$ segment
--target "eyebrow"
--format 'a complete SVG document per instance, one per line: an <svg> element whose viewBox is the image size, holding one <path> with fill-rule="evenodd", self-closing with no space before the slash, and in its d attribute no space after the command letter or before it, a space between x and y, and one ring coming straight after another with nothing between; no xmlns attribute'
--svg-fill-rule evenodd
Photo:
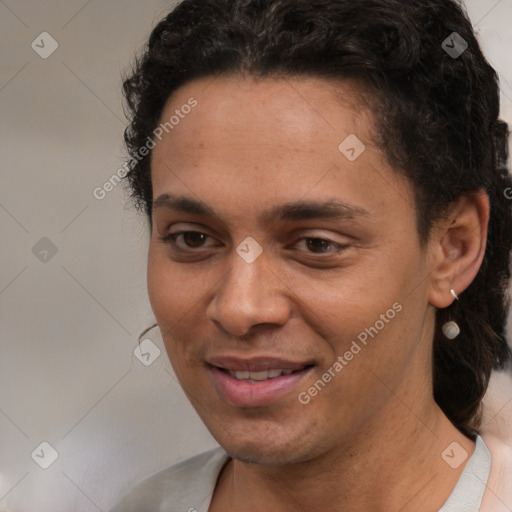
<svg viewBox="0 0 512 512"><path fill-rule="evenodd" d="M306 200L299 200L294 202L290 202L275 206L262 214L261 219L264 223L295 221L320 218L325 219L351 220L357 217L371 215L368 211L360 207L354 206L337 199L331 199L326 201ZM185 196L177 196L165 193L159 196L152 204L152 211L163 208L190 214L211 217L220 221L219 215L207 204L199 200Z"/></svg>

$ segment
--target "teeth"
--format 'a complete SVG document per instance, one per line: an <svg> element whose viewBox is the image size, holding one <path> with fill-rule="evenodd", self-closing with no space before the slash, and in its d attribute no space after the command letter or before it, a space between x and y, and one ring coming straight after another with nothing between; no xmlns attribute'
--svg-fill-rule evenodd
<svg viewBox="0 0 512 512"><path fill-rule="evenodd" d="M243 380L251 382L258 382L270 379L284 375L290 375L294 371L289 369L270 369L257 372L241 371L235 371L229 370L230 375L238 380Z"/></svg>
<svg viewBox="0 0 512 512"><path fill-rule="evenodd" d="M268 369L263 371L255 372L250 372L250 379L257 381L261 381L266 380L269 378L269 373Z"/></svg>

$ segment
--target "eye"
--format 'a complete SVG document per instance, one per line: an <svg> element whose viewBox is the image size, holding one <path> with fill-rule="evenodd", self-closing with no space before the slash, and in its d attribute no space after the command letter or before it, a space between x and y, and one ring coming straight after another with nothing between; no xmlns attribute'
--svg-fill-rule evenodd
<svg viewBox="0 0 512 512"><path fill-rule="evenodd" d="M297 242L305 241L305 245L308 251L308 252L316 254L334 253L338 253L349 246L347 245L340 244L328 239L316 237L301 237ZM333 248L333 250L329 250L329 248Z"/></svg>
<svg viewBox="0 0 512 512"><path fill-rule="evenodd" d="M204 233L195 231L180 231L182 232L170 233L162 237L159 237L161 242L165 243L177 248L179 250L183 250L199 248L204 247L204 243L210 236ZM178 243L179 237L183 237L182 240L184 245Z"/></svg>
<svg viewBox="0 0 512 512"><path fill-rule="evenodd" d="M200 249L214 246L215 244L205 245L206 241L213 238L203 232L193 231L182 231L180 232L172 233L159 237L160 241L166 244L171 245L173 249L180 251L190 251L194 252L194 249ZM304 252L311 254L336 254L347 248L348 244L341 244L325 238L317 237L302 237L297 240L296 245L301 241L306 248Z"/></svg>

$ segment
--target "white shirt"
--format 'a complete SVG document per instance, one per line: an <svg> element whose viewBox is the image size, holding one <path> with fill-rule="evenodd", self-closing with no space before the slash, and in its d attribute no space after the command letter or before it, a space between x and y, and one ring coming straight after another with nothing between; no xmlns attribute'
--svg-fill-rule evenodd
<svg viewBox="0 0 512 512"><path fill-rule="evenodd" d="M203 453L160 471L142 481L129 491L110 512L207 512L210 504L219 474L231 457L220 447L211 450ZM479 512L491 465L491 454L481 437L477 436L475 448L452 492L438 512Z"/></svg>

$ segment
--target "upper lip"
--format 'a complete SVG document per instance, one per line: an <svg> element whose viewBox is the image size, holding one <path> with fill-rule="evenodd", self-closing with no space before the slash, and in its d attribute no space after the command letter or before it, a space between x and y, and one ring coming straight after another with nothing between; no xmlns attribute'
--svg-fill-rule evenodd
<svg viewBox="0 0 512 512"><path fill-rule="evenodd" d="M296 362L276 357L265 357L265 356L245 358L233 356L219 356L217 357L213 357L207 360L208 364L224 369L234 371L245 371L256 372L271 369L279 369L300 370L307 366L311 365L313 363L308 361L302 362Z"/></svg>

